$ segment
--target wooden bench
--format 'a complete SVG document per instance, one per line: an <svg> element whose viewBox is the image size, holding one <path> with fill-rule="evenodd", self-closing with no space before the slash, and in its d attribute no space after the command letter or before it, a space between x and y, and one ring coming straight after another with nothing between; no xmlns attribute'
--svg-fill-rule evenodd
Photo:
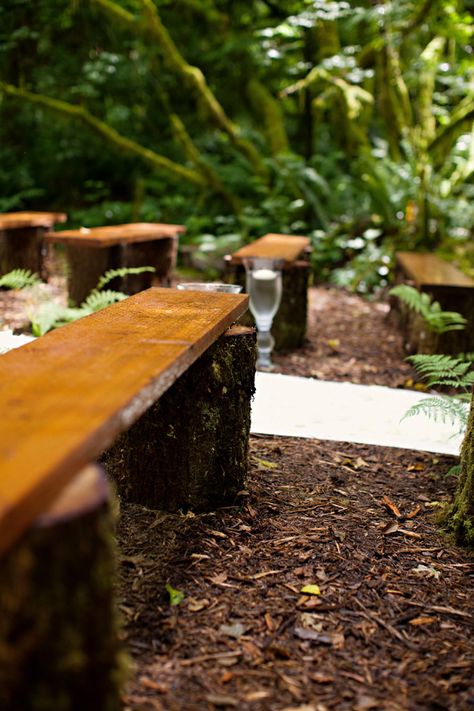
<svg viewBox="0 0 474 711"><path fill-rule="evenodd" d="M47 241L51 244L58 243L64 245L68 267L68 290L70 301L75 304L81 304L96 286L99 279L107 270L125 267L151 266L155 268L155 273L146 272L136 275L131 275L111 283L111 288L116 288L128 294L134 294L157 283L162 286L170 286L172 273L176 265L179 235L186 231L185 226L159 223L131 223L129 224L53 232L47 235Z"/></svg>
<svg viewBox="0 0 474 711"><path fill-rule="evenodd" d="M311 268L309 257L311 250L309 237L270 233L244 246L232 254L225 257L226 271L226 280L245 285L245 273L243 261L246 257L255 257L277 259L283 260L284 264L282 275L283 288L281 305L273 321L272 334L275 339L275 351L286 351L298 348L303 345L306 331L308 290ZM247 317L250 324L251 319Z"/></svg>
<svg viewBox="0 0 474 711"><path fill-rule="evenodd" d="M409 352L421 352L455 354L474 350L474 280L465 275L456 267L434 254L409 252L396 253L396 280L414 286L421 292L427 293L440 304L443 310L460 312L468 321L465 330L436 334L429 330L421 317L397 303L395 304L400 315L401 324L404 330L406 347Z"/></svg>
<svg viewBox="0 0 474 711"><path fill-rule="evenodd" d="M27 269L39 275L44 281L47 277L44 259L45 255L44 237L51 229L55 223L66 222L67 214L52 212L15 212L0 214L0 274L4 274L16 268Z"/></svg>
<svg viewBox="0 0 474 711"><path fill-rule="evenodd" d="M84 468L100 457L122 498L156 508L200 510L231 502L243 487L246 470L251 398L255 371L255 332L232 325L247 309L248 297L242 295L181 291L154 287L64 327L0 357L0 404L5 415L0 426L0 602L6 604L10 617L0 616L0 662L6 661L7 672L0 671L0 707L6 711L30 707L25 699L35 693L76 695L74 708L121 708L114 703L117 656L111 598L109 527L102 512L106 495L96 472L84 504L76 492L72 497L81 515L71 517L60 510L46 533L33 528L69 484L77 482ZM83 656L94 634L106 635L91 656L94 667ZM37 613L44 625L28 638L28 623ZM75 640L79 648L65 649L66 639ZM71 623L59 620L61 614L67 617L71 610ZM55 635L65 643L55 645ZM48 633L43 627L53 621ZM87 695L94 692L94 703Z"/></svg>

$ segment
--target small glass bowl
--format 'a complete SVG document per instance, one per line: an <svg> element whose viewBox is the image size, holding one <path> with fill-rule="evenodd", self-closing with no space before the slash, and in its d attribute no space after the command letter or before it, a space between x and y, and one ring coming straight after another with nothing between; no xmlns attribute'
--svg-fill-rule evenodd
<svg viewBox="0 0 474 711"><path fill-rule="evenodd" d="M212 292L231 293L240 293L243 287L241 285L221 283L199 282L186 282L182 283L177 283L177 290L200 291Z"/></svg>

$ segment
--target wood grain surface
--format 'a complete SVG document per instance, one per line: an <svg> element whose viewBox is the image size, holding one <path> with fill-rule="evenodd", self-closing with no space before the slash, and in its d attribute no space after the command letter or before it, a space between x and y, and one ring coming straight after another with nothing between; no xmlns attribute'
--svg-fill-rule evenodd
<svg viewBox="0 0 474 711"><path fill-rule="evenodd" d="M418 287L427 286L474 287L474 281L451 264L430 253L398 252L396 255L397 262L404 271L406 275L412 279Z"/></svg>
<svg viewBox="0 0 474 711"><path fill-rule="evenodd" d="M232 254L232 263L240 263L244 257L256 257L274 259L282 259L287 262L292 262L296 260L310 244L310 239L306 237L270 233L241 248Z"/></svg>
<svg viewBox="0 0 474 711"><path fill-rule="evenodd" d="M233 323L246 311L248 300L246 295L182 291L154 288L140 293L99 312L49 333L33 342L0 357L0 405L3 415L0 427L0 552L4 551L49 505L76 473L103 452L120 432L126 429Z"/></svg>
<svg viewBox="0 0 474 711"><path fill-rule="evenodd" d="M0 230L19 229L34 227L50 227L56 223L64 223L67 219L67 215L63 213L49 212L27 212L22 212L6 213L0 214Z"/></svg>
<svg viewBox="0 0 474 711"><path fill-rule="evenodd" d="M166 238L176 237L180 234L186 232L186 228L182 225L155 223L131 223L127 224L90 228L82 228L74 230L66 230L54 232L47 235L47 241L54 243L62 243L72 245L98 247L105 247L123 243L142 242Z"/></svg>

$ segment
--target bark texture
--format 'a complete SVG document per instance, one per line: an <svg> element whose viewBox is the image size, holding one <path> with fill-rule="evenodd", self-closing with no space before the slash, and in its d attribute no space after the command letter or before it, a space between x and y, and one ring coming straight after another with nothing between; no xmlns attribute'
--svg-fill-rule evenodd
<svg viewBox="0 0 474 711"><path fill-rule="evenodd" d="M44 265L43 252L44 247L43 238L45 231L45 227L31 227L26 228L7 230L0 230L0 274L4 274L16 269L26 269L36 274L45 281L46 273Z"/></svg>
<svg viewBox="0 0 474 711"><path fill-rule="evenodd" d="M116 269L122 266L122 248L118 246L103 248L92 248L68 245L65 249L67 262L67 282L69 302L73 305L79 306L97 286L99 279L107 270ZM116 290L120 285L118 279L108 284L107 288Z"/></svg>
<svg viewBox="0 0 474 711"><path fill-rule="evenodd" d="M149 507L170 510L210 510L233 502L237 493L243 488L247 472L248 444L250 425L250 401L254 391L256 348L254 330L235 326L224 335L182 375L180 379L104 454L103 461L107 472L115 481L120 495L123 499Z"/></svg>
<svg viewBox="0 0 474 711"><path fill-rule="evenodd" d="M454 532L457 543L461 545L466 546L474 550L474 398L471 403L471 409L468 424L461 451L461 472L455 496L454 502L449 512L448 517L449 526Z"/></svg>
<svg viewBox="0 0 474 711"><path fill-rule="evenodd" d="M144 272L140 274L126 276L121 281L119 288L123 292L131 295L148 288L157 283L161 286L170 286L173 273L176 265L178 240L176 236L143 242L131 243L123 247L122 262L122 267L135 267L150 266L155 268L155 272Z"/></svg>
<svg viewBox="0 0 474 711"><path fill-rule="evenodd" d="M55 516L32 529L0 560L0 708L5 711L117 711L122 708L119 695L124 662L118 642L113 590L114 572L113 538L110 511L103 497L93 508L80 511L64 520Z"/></svg>

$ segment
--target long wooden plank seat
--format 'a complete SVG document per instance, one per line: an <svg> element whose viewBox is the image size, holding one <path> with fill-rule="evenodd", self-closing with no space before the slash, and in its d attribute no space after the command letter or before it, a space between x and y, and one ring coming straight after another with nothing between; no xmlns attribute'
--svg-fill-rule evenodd
<svg viewBox="0 0 474 711"><path fill-rule="evenodd" d="M31 212L17 212L0 214L0 273L3 274L17 268L30 270L45 279L47 275L44 260L45 252L44 237L52 228L54 224L65 222L68 216L64 213L35 211Z"/></svg>
<svg viewBox="0 0 474 711"><path fill-rule="evenodd" d="M396 254L396 281L412 284L421 292L428 293L435 300L439 302L443 310L460 312L468 321L465 329L461 331L452 331L442 334L436 334L428 330L421 317L396 304L404 331L407 350L421 352L455 353L474 351L474 280L462 272L454 265L432 253L424 253L401 251Z"/></svg>
<svg viewBox="0 0 474 711"><path fill-rule="evenodd" d="M129 267L151 266L155 268L155 274L148 272L136 275L129 275L117 281L112 285L128 294L134 294L157 283L163 286L170 286L172 273L176 265L179 235L187 231L183 225L155 223L130 223L128 224L52 232L46 236L49 244L64 244L68 266L68 292L71 303L80 304L96 286L100 276L110 269Z"/></svg>
<svg viewBox="0 0 474 711"><path fill-rule="evenodd" d="M278 259L283 261L282 279L283 287L281 304L272 324L272 333L275 339L275 351L288 351L301 347L304 342L307 320L307 298L311 267L309 260L311 249L310 239L306 237L273 233L269 233L242 247L232 254L226 256L225 260L227 280L245 285L244 258L250 257ZM251 317L247 317L249 323L252 323Z"/></svg>
<svg viewBox="0 0 474 711"><path fill-rule="evenodd" d="M0 404L5 415L0 426L0 605L4 614L0 618L0 707L6 711L35 708L34 700L40 693L45 707L52 708L58 695L71 700L70 708L120 709L120 652L115 621L111 522L105 506L108 496L99 472L88 463L100 457L109 477L115 480L121 498L157 508L206 508L229 503L243 487L247 464L250 405L255 373L255 332L232 325L247 308L248 296L151 288L90 316L63 327L0 357Z"/></svg>

